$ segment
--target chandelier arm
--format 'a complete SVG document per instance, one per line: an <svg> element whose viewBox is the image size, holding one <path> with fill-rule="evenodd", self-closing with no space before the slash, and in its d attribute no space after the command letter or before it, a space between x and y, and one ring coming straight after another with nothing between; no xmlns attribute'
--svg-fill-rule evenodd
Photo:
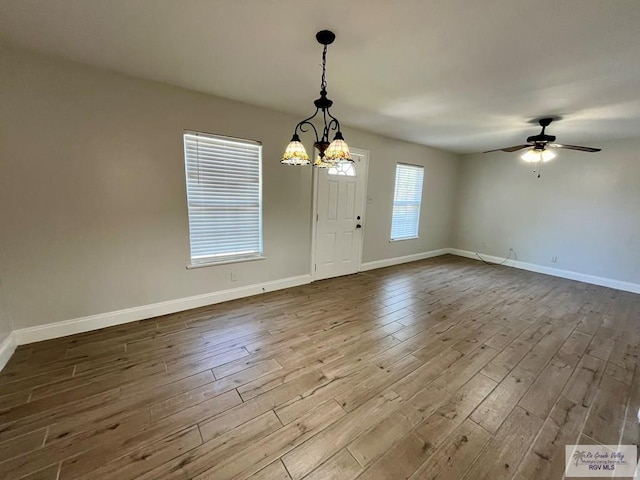
<svg viewBox="0 0 640 480"><path fill-rule="evenodd" d="M321 110L317 108L314 114L298 123L295 128L294 133L296 135L299 129L301 133L302 132L306 132L310 129L305 126L309 126L313 129L316 139L316 143L319 139L318 132L314 124L310 122L318 113Z"/></svg>
<svg viewBox="0 0 640 480"><path fill-rule="evenodd" d="M333 117L327 109L327 115L331 118L330 122L327 124L326 121L325 119L325 125L326 123L327 125L327 134L327 136L330 130L336 131L340 131L340 124L337 118Z"/></svg>

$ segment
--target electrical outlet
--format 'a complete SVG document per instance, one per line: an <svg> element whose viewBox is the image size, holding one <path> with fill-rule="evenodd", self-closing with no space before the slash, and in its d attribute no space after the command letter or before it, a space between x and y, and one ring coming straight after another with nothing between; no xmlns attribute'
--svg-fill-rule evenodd
<svg viewBox="0 0 640 480"><path fill-rule="evenodd" d="M557 263L557 256L552 256L551 261L553 263Z"/></svg>
<svg viewBox="0 0 640 480"><path fill-rule="evenodd" d="M237 275L235 272L231 272L230 277L231 277L231 281L234 282L238 280Z"/></svg>

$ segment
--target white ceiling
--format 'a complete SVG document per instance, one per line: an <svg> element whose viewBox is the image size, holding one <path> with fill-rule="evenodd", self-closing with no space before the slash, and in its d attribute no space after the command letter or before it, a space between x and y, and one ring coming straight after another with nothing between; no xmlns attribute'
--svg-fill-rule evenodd
<svg viewBox="0 0 640 480"><path fill-rule="evenodd" d="M557 135L560 142L598 147L598 141L640 136L640 1L634 0L105 0L0 0L0 39L6 43L137 76L302 115L310 115L319 92L321 48L314 35L320 29L332 29L338 38L329 48L327 64L328 93L335 103L332 112L347 125L460 153L474 152L516 144L539 130L528 122L540 116L562 116L564 120L553 124L548 133Z"/></svg>

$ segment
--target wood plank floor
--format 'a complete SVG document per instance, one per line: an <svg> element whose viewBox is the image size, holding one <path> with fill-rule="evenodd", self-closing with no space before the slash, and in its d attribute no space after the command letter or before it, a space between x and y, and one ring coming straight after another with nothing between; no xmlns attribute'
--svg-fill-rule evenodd
<svg viewBox="0 0 640 480"><path fill-rule="evenodd" d="M639 295L449 256L383 269L73 336L19 347L0 375L0 479L251 479L255 480L486 479L562 479L565 443L638 444L640 313Z"/></svg>

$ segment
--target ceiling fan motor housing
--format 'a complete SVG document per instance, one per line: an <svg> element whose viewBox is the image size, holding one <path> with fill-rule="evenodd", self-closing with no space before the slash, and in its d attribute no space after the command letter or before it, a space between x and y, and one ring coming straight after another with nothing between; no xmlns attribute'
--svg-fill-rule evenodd
<svg viewBox="0 0 640 480"><path fill-rule="evenodd" d="M548 143L553 142L556 140L556 136L543 134L539 134L539 135L530 136L527 138L527 142L532 143Z"/></svg>
<svg viewBox="0 0 640 480"><path fill-rule="evenodd" d="M538 122L542 128L540 134L528 137L526 142L536 144L536 146L539 144L544 144L553 142L556 140L556 136L546 135L545 131L546 127L550 125L554 119L552 118L542 118L538 120Z"/></svg>

